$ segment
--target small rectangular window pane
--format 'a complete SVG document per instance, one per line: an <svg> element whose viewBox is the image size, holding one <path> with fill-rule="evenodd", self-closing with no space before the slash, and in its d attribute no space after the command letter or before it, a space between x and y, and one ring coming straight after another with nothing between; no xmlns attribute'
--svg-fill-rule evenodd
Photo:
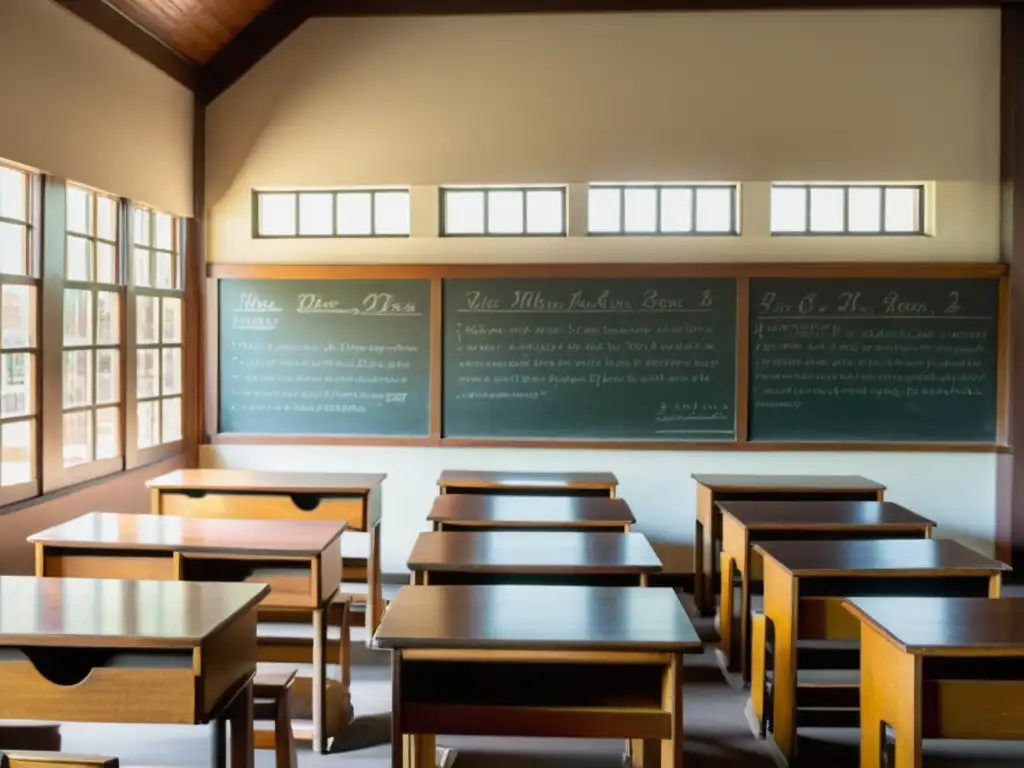
<svg viewBox="0 0 1024 768"><path fill-rule="evenodd" d="M98 291L96 295L97 299L96 314L96 345L115 345L120 343L119 294L107 291Z"/></svg>
<svg viewBox="0 0 1024 768"><path fill-rule="evenodd" d="M175 397L162 400L162 442L166 443L176 441L182 439L181 410L182 399Z"/></svg>
<svg viewBox="0 0 1024 768"><path fill-rule="evenodd" d="M541 235L560 235L564 233L565 227L564 195L562 190L527 190L526 195L526 230L528 234Z"/></svg>
<svg viewBox="0 0 1024 768"><path fill-rule="evenodd" d="M4 457L0 465L0 485L7 486L28 482L36 478L35 463L35 432L37 423L35 419L3 424L0 428L0 448Z"/></svg>
<svg viewBox="0 0 1024 768"><path fill-rule="evenodd" d="M166 297L162 299L162 316L161 331L162 335L161 339L163 343L182 343L182 334L181 330L182 322L182 300L177 298Z"/></svg>
<svg viewBox="0 0 1024 768"><path fill-rule="evenodd" d="M101 242L96 243L96 273L95 278L96 282L112 284L117 283L117 260L116 247L112 244Z"/></svg>
<svg viewBox="0 0 1024 768"><path fill-rule="evenodd" d="M175 246L174 239L174 218L168 214L156 212L155 215L155 223L156 247L160 249L169 250L174 250Z"/></svg>
<svg viewBox="0 0 1024 768"><path fill-rule="evenodd" d="M132 238L135 245L149 245L151 232L151 212L145 209L135 208L133 214L133 227Z"/></svg>
<svg viewBox="0 0 1024 768"><path fill-rule="evenodd" d="M348 236L368 236L372 234L372 201L370 192L347 192L337 194L337 234Z"/></svg>
<svg viewBox="0 0 1024 768"><path fill-rule="evenodd" d="M112 458L120 455L120 409L116 407L99 408L95 412L95 456L97 460Z"/></svg>
<svg viewBox="0 0 1024 768"><path fill-rule="evenodd" d="M28 240L26 227L19 224L0 222L0 273L24 275L28 273Z"/></svg>
<svg viewBox="0 0 1024 768"><path fill-rule="evenodd" d="M484 210L485 206L485 192L477 190L444 190L444 232L451 235L470 234L485 234Z"/></svg>
<svg viewBox="0 0 1024 768"><path fill-rule="evenodd" d="M158 251L155 252L156 270L156 287L163 289L172 289L176 288L175 269L175 256L172 252Z"/></svg>
<svg viewBox="0 0 1024 768"><path fill-rule="evenodd" d="M64 351L63 404L65 408L74 408L88 406L93 404L93 383L92 368L93 350L86 350Z"/></svg>
<svg viewBox="0 0 1024 768"><path fill-rule="evenodd" d="M67 279L75 281L93 281L92 257L93 242L82 237L68 236L65 262Z"/></svg>
<svg viewBox="0 0 1024 768"><path fill-rule="evenodd" d="M520 234L524 233L525 205L524 193L520 190L497 190L488 192L487 209L487 234Z"/></svg>
<svg viewBox="0 0 1024 768"><path fill-rule="evenodd" d="M159 324L158 313L159 299L151 296L138 296L136 307L136 341L140 344L156 344L159 340Z"/></svg>
<svg viewBox="0 0 1024 768"><path fill-rule="evenodd" d="M182 394L182 366L181 349L176 347L162 349L162 386L161 395Z"/></svg>
<svg viewBox="0 0 1024 768"><path fill-rule="evenodd" d="M92 195L84 189L71 185L66 188L66 231L86 235L92 235Z"/></svg>
<svg viewBox="0 0 1024 768"><path fill-rule="evenodd" d="M33 415L36 411L35 406L35 378L33 372L35 357L32 353L12 353L0 355L0 415L4 418Z"/></svg>
<svg viewBox="0 0 1024 768"><path fill-rule="evenodd" d="M780 186L771 188L771 231L777 233L801 233L808 231L807 210L807 198L808 192L805 187L793 187Z"/></svg>
<svg viewBox="0 0 1024 768"><path fill-rule="evenodd" d="M159 396L159 360L160 350L152 348L137 349L136 379L137 383L136 393L138 398L151 398Z"/></svg>
<svg viewBox="0 0 1024 768"><path fill-rule="evenodd" d="M133 252L133 277L136 286L147 287L154 287L152 273L152 251L141 248L135 248Z"/></svg>
<svg viewBox="0 0 1024 768"><path fill-rule="evenodd" d="M96 404L102 404L117 403L120 399L120 383L119 350L113 349L98 349L96 353Z"/></svg>
<svg viewBox="0 0 1024 768"><path fill-rule="evenodd" d="M859 233L877 233L882 231L882 191L880 187L853 186L848 189L848 226L850 232Z"/></svg>
<svg viewBox="0 0 1024 768"><path fill-rule="evenodd" d="M636 233L641 234L657 232L658 218L658 193L656 189L638 188L627 188L623 189L624 201L624 225L623 230L627 233Z"/></svg>
<svg viewBox="0 0 1024 768"><path fill-rule="evenodd" d="M101 239L112 242L117 241L118 216L118 204L116 200L99 194L96 198L97 208L97 229L96 236Z"/></svg>
<svg viewBox="0 0 1024 768"><path fill-rule="evenodd" d="M621 214L621 192L619 188L609 187L590 187L588 195L588 232L597 234L618 233L622 231L623 225Z"/></svg>
<svg viewBox="0 0 1024 768"><path fill-rule="evenodd" d="M93 459L93 411L80 411L72 413L66 413L63 417L63 462L65 467L86 463Z"/></svg>
<svg viewBox="0 0 1024 768"><path fill-rule="evenodd" d="M93 338L92 295L90 291L77 289L64 289L64 326L63 341L65 346L83 346L92 344Z"/></svg>
<svg viewBox="0 0 1024 768"><path fill-rule="evenodd" d="M918 190L914 188L885 188L885 232L900 233L912 233L920 230L920 222L919 207L920 203Z"/></svg>
<svg viewBox="0 0 1024 768"><path fill-rule="evenodd" d="M299 195L299 216L298 235L303 236L329 236L334 234L334 222L333 218L334 200L334 194L328 193L303 193Z"/></svg>
<svg viewBox="0 0 1024 768"><path fill-rule="evenodd" d="M839 233L844 231L844 211L845 201L843 188L813 188L810 193L810 231L817 233Z"/></svg>
<svg viewBox="0 0 1024 768"><path fill-rule="evenodd" d="M384 236L404 236L410 234L410 194L405 191L384 191L375 193L374 204L374 234Z"/></svg>
<svg viewBox="0 0 1024 768"><path fill-rule="evenodd" d="M25 222L28 218L28 175L9 167L0 166L0 217Z"/></svg>
<svg viewBox="0 0 1024 768"><path fill-rule="evenodd" d="M7 348L17 348L34 347L36 343L36 286L4 284L0 293L0 317L2 317L2 347Z"/></svg>
<svg viewBox="0 0 1024 768"><path fill-rule="evenodd" d="M695 192L696 196L696 231L707 233L728 233L733 231L733 197L732 190L715 188L707 189L696 188Z"/></svg>
<svg viewBox="0 0 1024 768"><path fill-rule="evenodd" d="M159 444L160 440L160 400L151 400L149 401L141 401L137 403L137 440L139 448L147 448Z"/></svg>
<svg viewBox="0 0 1024 768"><path fill-rule="evenodd" d="M296 195L292 193L258 193L259 213L259 234L265 236L295 236L297 227L296 214Z"/></svg>
<svg viewBox="0 0 1024 768"><path fill-rule="evenodd" d="M693 231L693 190L688 188L662 188L660 205L661 233L689 233Z"/></svg>

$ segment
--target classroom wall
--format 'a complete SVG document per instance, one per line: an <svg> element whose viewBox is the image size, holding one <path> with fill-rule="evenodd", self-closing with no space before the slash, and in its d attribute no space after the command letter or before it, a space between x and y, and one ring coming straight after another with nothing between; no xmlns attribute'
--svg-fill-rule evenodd
<svg viewBox="0 0 1024 768"><path fill-rule="evenodd" d="M192 126L193 98L190 91L110 38L50 0L2 0L0 8L0 157L142 202L180 216L192 216Z"/></svg>
<svg viewBox="0 0 1024 768"><path fill-rule="evenodd" d="M318 19L308 22L212 104L207 113L208 260L217 263L387 263L709 261L997 261L999 252L999 13L993 10L824 11L406 18ZM692 540L695 495L690 472L786 472L861 473L891 486L890 497L938 520L940 531L992 553L995 523L995 456L986 454L675 451L642 452L540 450L236 446L205 446L200 459L205 465L386 472L384 568L399 571L425 515L437 473L444 467L527 470L612 470L619 476L644 532L682 552ZM768 235L769 184L772 180L929 182L931 236L903 238L773 238ZM742 183L741 238L585 238L588 181L736 181ZM396 240L252 240L250 198L252 188L411 184L414 236ZM569 234L567 238L437 238L437 187L444 184L569 183Z"/></svg>

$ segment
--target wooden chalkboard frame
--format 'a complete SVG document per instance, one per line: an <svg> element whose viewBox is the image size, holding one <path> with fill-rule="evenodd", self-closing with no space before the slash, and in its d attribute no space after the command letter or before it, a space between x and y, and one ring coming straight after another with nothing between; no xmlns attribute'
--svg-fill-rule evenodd
<svg viewBox="0 0 1024 768"><path fill-rule="evenodd" d="M328 445L563 448L623 450L837 451L1008 452L1009 351L1009 267L1000 263L966 263L930 264L899 262L863 263L643 263L576 264L358 265L210 264L207 269L204 371L204 442L215 444L305 444ZM601 278L733 278L737 280L736 440L724 441L609 441L599 440L442 438L443 280L459 278L553 278L558 277ZM748 441L749 372L749 282L751 278L981 278L998 279L997 436L994 443L826 442L753 442ZM320 435L274 435L219 432L219 345L218 312L219 279L425 279L431 281L430 356L430 435L425 437L359 437Z"/></svg>

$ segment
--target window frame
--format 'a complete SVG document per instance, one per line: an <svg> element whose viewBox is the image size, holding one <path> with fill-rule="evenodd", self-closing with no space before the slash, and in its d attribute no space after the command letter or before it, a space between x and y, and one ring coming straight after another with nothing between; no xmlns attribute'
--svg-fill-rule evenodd
<svg viewBox="0 0 1024 768"><path fill-rule="evenodd" d="M769 194L769 236L774 237L840 237L867 238L890 237L894 238L927 237L927 183L917 183L857 182L853 183L829 182L771 182ZM772 193L777 189L801 189L806 192L805 207L805 229L801 231L777 231L772 228ZM843 192L843 229L834 231L811 231L812 189L839 190ZM849 194L851 189L876 189L880 191L879 218L881 229L865 231L849 230ZM917 194L916 227L911 231L889 231L885 229L886 197L886 190L914 190Z"/></svg>
<svg viewBox="0 0 1024 768"><path fill-rule="evenodd" d="M353 187L349 188L315 189L251 189L251 233L254 240L302 240L359 239L406 239L411 237L411 189L407 187ZM378 195L386 193L404 193L409 204L410 222L409 231L402 233L377 233L376 228L376 203ZM295 234L265 234L261 232L261 198L266 195L293 195ZM338 233L338 196L352 193L368 193L370 197L370 233ZM329 194L332 198L331 212L332 224L332 234L302 234L299 229L300 221L300 199L303 194L316 195Z"/></svg>
<svg viewBox="0 0 1024 768"><path fill-rule="evenodd" d="M719 238L740 236L740 185L736 183L715 182L669 183L594 182L587 185L587 237L622 237L653 238L676 237L686 238L701 237ZM697 215L698 195L701 190L727 190L730 194L730 226L728 231L710 231L697 229ZM635 231L626 229L625 216L626 197L625 190L650 190L656 192L655 210L656 224L656 231ZM619 206L620 226L618 231L592 231L590 227L590 192L595 189L606 189L619 191ZM693 225L692 231L663 231L662 226L662 194L664 190L685 190L691 192L690 214Z"/></svg>
<svg viewBox="0 0 1024 768"><path fill-rule="evenodd" d="M438 236L443 238L568 238L568 189L566 185L503 185L481 186L456 186L439 186L438 191L438 209L439 213ZM463 193L483 193L483 232L463 232L449 233L446 226L447 216L447 196L450 192ZM488 212L490 194L503 192L518 192L523 194L523 232L519 233L489 232ZM560 232L530 232L527 227L528 218L527 205L527 193L539 191L560 193L561 227Z"/></svg>

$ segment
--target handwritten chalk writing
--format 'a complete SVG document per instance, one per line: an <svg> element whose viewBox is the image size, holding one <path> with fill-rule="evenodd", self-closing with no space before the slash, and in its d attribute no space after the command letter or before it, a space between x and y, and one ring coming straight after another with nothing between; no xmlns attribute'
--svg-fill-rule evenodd
<svg viewBox="0 0 1024 768"><path fill-rule="evenodd" d="M273 299L264 299L254 292L244 292L239 295L238 306L232 311L239 312L280 312L281 310Z"/></svg>

